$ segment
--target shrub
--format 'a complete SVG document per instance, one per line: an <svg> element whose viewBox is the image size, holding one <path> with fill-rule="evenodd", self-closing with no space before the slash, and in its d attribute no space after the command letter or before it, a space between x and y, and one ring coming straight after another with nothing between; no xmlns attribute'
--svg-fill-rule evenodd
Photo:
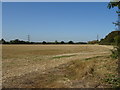
<svg viewBox="0 0 120 90"><path fill-rule="evenodd" d="M112 55L111 53L111 57L117 59L118 57L118 52L117 47L114 47L113 51L112 49L111 51Z"/></svg>
<svg viewBox="0 0 120 90"><path fill-rule="evenodd" d="M120 38L119 34L115 36L114 39L114 43L115 41L114 45L115 45L113 50L111 50L112 54L111 55L112 58L118 59L120 54Z"/></svg>

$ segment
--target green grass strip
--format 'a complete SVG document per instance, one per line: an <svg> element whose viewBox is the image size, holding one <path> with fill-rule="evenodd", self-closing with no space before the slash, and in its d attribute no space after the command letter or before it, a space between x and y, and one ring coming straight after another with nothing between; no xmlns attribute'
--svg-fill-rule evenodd
<svg viewBox="0 0 120 90"><path fill-rule="evenodd" d="M52 58L54 59L65 58L75 56L77 55L64 55L62 56L56 56Z"/></svg>

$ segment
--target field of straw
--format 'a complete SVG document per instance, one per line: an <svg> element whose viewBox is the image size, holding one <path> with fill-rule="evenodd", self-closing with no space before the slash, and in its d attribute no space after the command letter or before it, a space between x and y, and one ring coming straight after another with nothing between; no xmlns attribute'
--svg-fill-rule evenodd
<svg viewBox="0 0 120 90"><path fill-rule="evenodd" d="M93 88L112 87L112 85L107 83L108 82L104 82L104 79L108 77L107 75L114 75L118 72L116 72L117 64L116 65L117 60L113 59L110 57L112 46L96 45L3 45L2 48L2 71L3 77L2 79L4 88Z"/></svg>

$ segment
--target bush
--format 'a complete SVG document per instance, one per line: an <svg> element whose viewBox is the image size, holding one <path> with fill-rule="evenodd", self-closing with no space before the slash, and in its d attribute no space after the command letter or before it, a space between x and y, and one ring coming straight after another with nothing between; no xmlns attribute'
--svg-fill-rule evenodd
<svg viewBox="0 0 120 90"><path fill-rule="evenodd" d="M114 41L116 46L115 46L113 50L111 50L112 54L111 55L112 58L118 59L120 54L120 36L118 35L114 37Z"/></svg>
<svg viewBox="0 0 120 90"><path fill-rule="evenodd" d="M118 57L118 52L115 46L114 49L115 50L111 50L112 54L111 53L111 57L117 59Z"/></svg>
<svg viewBox="0 0 120 90"><path fill-rule="evenodd" d="M88 44L98 44L100 42L98 40L94 40L92 41L88 41Z"/></svg>
<svg viewBox="0 0 120 90"><path fill-rule="evenodd" d="M118 59L120 54L120 44L119 46L115 46L113 50L111 50L112 54L111 55L112 58Z"/></svg>

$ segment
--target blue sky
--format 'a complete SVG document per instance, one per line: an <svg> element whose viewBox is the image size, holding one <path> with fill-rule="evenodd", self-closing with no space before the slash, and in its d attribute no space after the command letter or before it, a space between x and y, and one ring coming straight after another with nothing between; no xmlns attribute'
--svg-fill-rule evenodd
<svg viewBox="0 0 120 90"><path fill-rule="evenodd" d="M1 19L0 24L0 40L2 37L2 3L0 1L0 21Z"/></svg>
<svg viewBox="0 0 120 90"><path fill-rule="evenodd" d="M31 37L31 41L56 41L54 40L61 41L67 41L72 40L76 42L79 41L86 41L95 40L97 36L97 34L99 34L99 38L103 38L109 33L114 30L115 30L115 26L111 23L117 20L117 14L114 12L118 9L116 8L108 10L107 6L108 2L82 2L57 2L59 3L51 2L44 2L46 3L40 2L35 3L33 2L21 2L15 3L6 2L2 3L2 22L3 26L2 28L3 34L3 38L6 40L12 40L17 38L21 40L27 40L28 33Z"/></svg>

